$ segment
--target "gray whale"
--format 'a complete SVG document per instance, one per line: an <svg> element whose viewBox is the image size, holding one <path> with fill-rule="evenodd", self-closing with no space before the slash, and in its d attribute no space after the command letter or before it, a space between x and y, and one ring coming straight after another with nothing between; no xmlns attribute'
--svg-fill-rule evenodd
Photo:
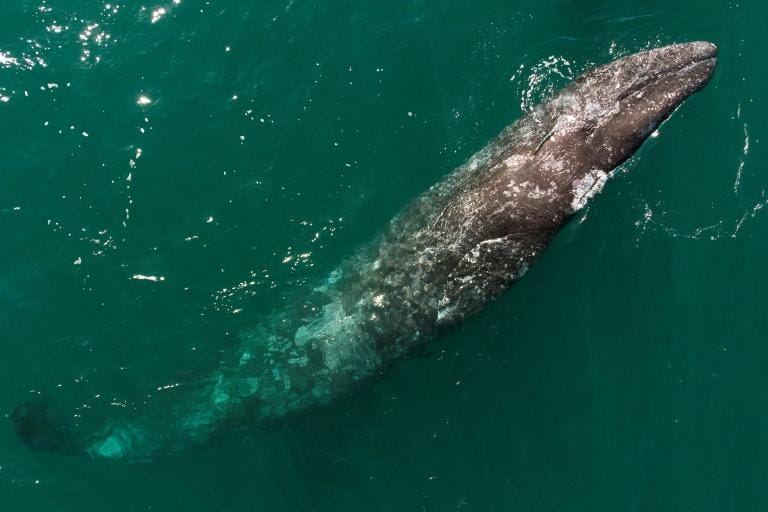
<svg viewBox="0 0 768 512"><path fill-rule="evenodd" d="M128 423L107 423L99 432L77 436L76 450L94 457L143 461L202 442L234 417L258 421L280 417L327 402L417 346L435 337L441 330L478 311L512 285L535 262L562 225L600 191L614 169L632 155L642 143L686 98L706 85L716 66L717 47L705 41L650 49L592 69L507 128L467 162L421 196L395 218L378 238L351 257L314 288L298 293L294 302L240 335L241 347L231 362L192 389L182 404L151 412ZM45 404L25 403L10 416L22 440L35 449L73 451L73 437Z"/></svg>

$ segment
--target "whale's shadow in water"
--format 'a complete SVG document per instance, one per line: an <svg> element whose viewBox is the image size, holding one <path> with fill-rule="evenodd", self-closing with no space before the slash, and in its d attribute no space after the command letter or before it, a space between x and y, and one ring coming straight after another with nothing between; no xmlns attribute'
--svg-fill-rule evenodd
<svg viewBox="0 0 768 512"><path fill-rule="evenodd" d="M12 412L10 418L16 432L20 438L27 446L36 451L55 451L66 454L75 454L81 451L80 442L71 429L68 420L56 411L50 399L42 398L33 402L25 402L16 406Z"/></svg>

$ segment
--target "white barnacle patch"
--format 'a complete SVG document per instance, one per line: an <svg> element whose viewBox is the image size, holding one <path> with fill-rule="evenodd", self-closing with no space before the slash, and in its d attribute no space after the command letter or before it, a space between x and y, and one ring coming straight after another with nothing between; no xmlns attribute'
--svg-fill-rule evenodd
<svg viewBox="0 0 768 512"><path fill-rule="evenodd" d="M240 365L243 365L249 362L253 357L252 353L250 351L246 350L241 354L241 356L239 362Z"/></svg>
<svg viewBox="0 0 768 512"><path fill-rule="evenodd" d="M444 294L443 297L439 300L438 304L437 321L441 322L446 319L451 317L456 308L451 302L449 298Z"/></svg>
<svg viewBox="0 0 768 512"><path fill-rule="evenodd" d="M573 107L578 106L579 101L578 100L578 96L574 94L570 93L563 93L554 101L561 107Z"/></svg>
<svg viewBox="0 0 768 512"><path fill-rule="evenodd" d="M514 154L504 160L504 163L509 170L515 168L520 167L529 160L525 157L520 155Z"/></svg>
<svg viewBox="0 0 768 512"><path fill-rule="evenodd" d="M380 293L376 294L373 298L373 302L374 306L379 307L384 307L384 303L385 295Z"/></svg>
<svg viewBox="0 0 768 512"><path fill-rule="evenodd" d="M585 110L586 114L592 117L596 117L604 112L604 107L598 102L592 100L588 100L585 106Z"/></svg>
<svg viewBox="0 0 768 512"><path fill-rule="evenodd" d="M527 195L529 199L539 199L550 196L554 193L556 187L552 187L547 189L541 189L537 184L534 189L529 191Z"/></svg>
<svg viewBox="0 0 768 512"><path fill-rule="evenodd" d="M527 196L532 199L539 199L545 196L546 194L537 184L534 189L528 192Z"/></svg>
<svg viewBox="0 0 768 512"><path fill-rule="evenodd" d="M565 166L563 161L559 159L549 159L542 163L542 168L550 175L557 175L563 173L565 169Z"/></svg>
<svg viewBox="0 0 768 512"><path fill-rule="evenodd" d="M359 316L348 313L340 302L330 302L322 307L321 312L314 317L310 322L298 328L295 332L293 342L298 354L303 354L302 347L307 346L317 348L321 351L324 364L328 371L335 371L342 366L369 364L376 363L378 355L368 345L360 330ZM288 387L291 382L283 382Z"/></svg>
<svg viewBox="0 0 768 512"><path fill-rule="evenodd" d="M570 206L570 213L574 213L582 208L596 195L601 191L609 176L604 170L594 169L581 178L577 179L572 182L572 200Z"/></svg>
<svg viewBox="0 0 768 512"><path fill-rule="evenodd" d="M578 116L571 114L566 113L561 115L557 118L555 126L552 130L552 137L559 132L567 131L567 129L577 125L579 120Z"/></svg>
<svg viewBox="0 0 768 512"><path fill-rule="evenodd" d="M480 244L478 244L470 250L468 254L464 257L471 263L476 263L478 260L480 256Z"/></svg>
<svg viewBox="0 0 768 512"><path fill-rule="evenodd" d="M522 193L525 189L529 187L530 183L527 181L520 183L516 183L514 180L509 182L507 186L507 190L509 190L513 196L517 196Z"/></svg>
<svg viewBox="0 0 768 512"><path fill-rule="evenodd" d="M319 285L313 288L313 290L322 293L327 292L329 288L338 282L341 278L343 274L341 269L337 268L332 271ZM287 262L284 258L283 263ZM291 257L287 257L290 259Z"/></svg>

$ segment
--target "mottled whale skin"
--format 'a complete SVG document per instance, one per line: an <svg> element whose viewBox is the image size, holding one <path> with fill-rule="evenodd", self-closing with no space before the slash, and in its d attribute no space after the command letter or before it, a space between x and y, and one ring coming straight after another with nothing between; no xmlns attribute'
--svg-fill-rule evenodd
<svg viewBox="0 0 768 512"><path fill-rule="evenodd" d="M537 259L566 220L600 190L610 176L685 99L708 83L716 65L717 47L704 41L652 49L594 68L510 126L467 162L421 196L389 223L383 234L333 271L327 280L298 296L288 308L270 314L254 328L240 334L241 345L236 357L204 382L191 387L185 400L169 410L144 411L140 418L127 422L109 422L96 433L78 435L77 450L93 457L144 461L200 443L235 417L258 421L282 416L328 402L355 383L377 373L390 362L483 307L511 286ZM73 451L73 438L44 404L22 403L11 416L18 434L33 449Z"/></svg>

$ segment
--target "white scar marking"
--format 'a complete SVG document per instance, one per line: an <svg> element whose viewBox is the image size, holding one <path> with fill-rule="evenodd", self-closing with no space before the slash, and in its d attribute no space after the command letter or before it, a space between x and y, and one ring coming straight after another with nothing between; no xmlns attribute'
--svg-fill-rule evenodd
<svg viewBox="0 0 768 512"><path fill-rule="evenodd" d="M572 188L573 198L570 205L570 212L573 213L581 209L596 195L601 191L609 176L605 171L596 169L592 170L583 177L572 182Z"/></svg>

